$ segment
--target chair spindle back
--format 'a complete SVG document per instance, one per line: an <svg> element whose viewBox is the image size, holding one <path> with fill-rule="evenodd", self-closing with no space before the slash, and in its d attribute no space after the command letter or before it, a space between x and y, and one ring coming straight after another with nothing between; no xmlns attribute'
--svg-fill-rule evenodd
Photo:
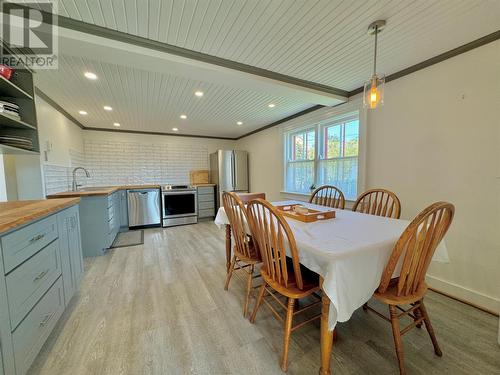
<svg viewBox="0 0 500 375"><path fill-rule="evenodd" d="M425 276L436 248L446 233L450 226L454 215L454 206L446 202L436 202L425 209L411 222L400 237L395 246L383 273L378 291L383 294L387 289L391 281L394 271L402 256L403 256L401 270L397 286L397 296L406 296L414 293L421 287L425 280Z"/></svg>
<svg viewBox="0 0 500 375"><path fill-rule="evenodd" d="M235 243L236 251L247 258L254 259L256 254L251 250L251 240L247 233L246 226L248 221L247 216L247 211L244 205L235 193L231 192L224 192L222 197L224 209L228 218Z"/></svg>
<svg viewBox="0 0 500 375"><path fill-rule="evenodd" d="M269 202L262 199L257 199L250 202L247 207L250 227L254 241L257 241L263 262L263 268L270 278L284 287L288 287L290 280L289 275L291 271L287 262L286 251L288 248L292 261L293 272L295 275L295 281L298 288L303 290L303 282L295 239L291 230L288 224L281 214Z"/></svg>
<svg viewBox="0 0 500 375"><path fill-rule="evenodd" d="M345 199L344 195L341 190L334 186L330 185L325 185L320 187L313 191L310 198L309 203L335 208L344 209L345 205Z"/></svg>
<svg viewBox="0 0 500 375"><path fill-rule="evenodd" d="M364 213L379 216L399 219L401 214L401 204L399 198L391 191L383 189L371 189L361 194L353 205L352 211Z"/></svg>

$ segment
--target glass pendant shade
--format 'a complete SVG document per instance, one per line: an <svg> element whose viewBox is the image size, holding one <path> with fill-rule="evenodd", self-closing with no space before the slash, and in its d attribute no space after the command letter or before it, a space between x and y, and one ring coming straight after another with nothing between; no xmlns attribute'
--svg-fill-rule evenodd
<svg viewBox="0 0 500 375"><path fill-rule="evenodd" d="M384 93L385 80L385 76L378 76L374 74L369 81L366 82L364 86L364 98L363 103L365 108L374 109L381 105L383 105Z"/></svg>

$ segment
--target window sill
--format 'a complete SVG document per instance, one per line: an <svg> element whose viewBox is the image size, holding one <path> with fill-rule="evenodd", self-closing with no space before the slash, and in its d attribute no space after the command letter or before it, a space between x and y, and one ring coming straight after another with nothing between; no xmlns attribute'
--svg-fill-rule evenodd
<svg viewBox="0 0 500 375"><path fill-rule="evenodd" d="M282 191L281 191L280 190L280 194L292 195L308 197L311 195L307 193L294 192Z"/></svg>
<svg viewBox="0 0 500 375"><path fill-rule="evenodd" d="M281 191L280 190L280 194L285 195L292 195L304 197L310 197L310 194L297 192ZM347 199L345 199L346 204L347 202L347 207L349 208L354 204L355 200Z"/></svg>

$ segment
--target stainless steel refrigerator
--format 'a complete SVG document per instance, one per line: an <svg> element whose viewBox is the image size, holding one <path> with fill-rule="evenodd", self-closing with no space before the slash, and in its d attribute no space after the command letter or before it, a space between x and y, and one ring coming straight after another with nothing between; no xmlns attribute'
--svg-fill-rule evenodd
<svg viewBox="0 0 500 375"><path fill-rule="evenodd" d="M248 182L248 154L246 151L230 150L218 150L218 151L210 155L210 175L211 183L216 184L217 194L217 205L219 208L222 204L222 193L228 191L241 192L241 193L249 191Z"/></svg>

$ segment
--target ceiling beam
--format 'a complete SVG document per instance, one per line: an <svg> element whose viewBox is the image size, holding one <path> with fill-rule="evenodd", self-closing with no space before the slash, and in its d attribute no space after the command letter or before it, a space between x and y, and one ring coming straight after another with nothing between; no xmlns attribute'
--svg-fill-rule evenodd
<svg viewBox="0 0 500 375"><path fill-rule="evenodd" d="M301 79L261 68L219 57L188 49L119 31L58 15L58 26L64 28L102 37L113 40L178 56L203 62L270 79L316 91L332 95L336 95L342 97L347 97L348 91L334 87L314 82Z"/></svg>

